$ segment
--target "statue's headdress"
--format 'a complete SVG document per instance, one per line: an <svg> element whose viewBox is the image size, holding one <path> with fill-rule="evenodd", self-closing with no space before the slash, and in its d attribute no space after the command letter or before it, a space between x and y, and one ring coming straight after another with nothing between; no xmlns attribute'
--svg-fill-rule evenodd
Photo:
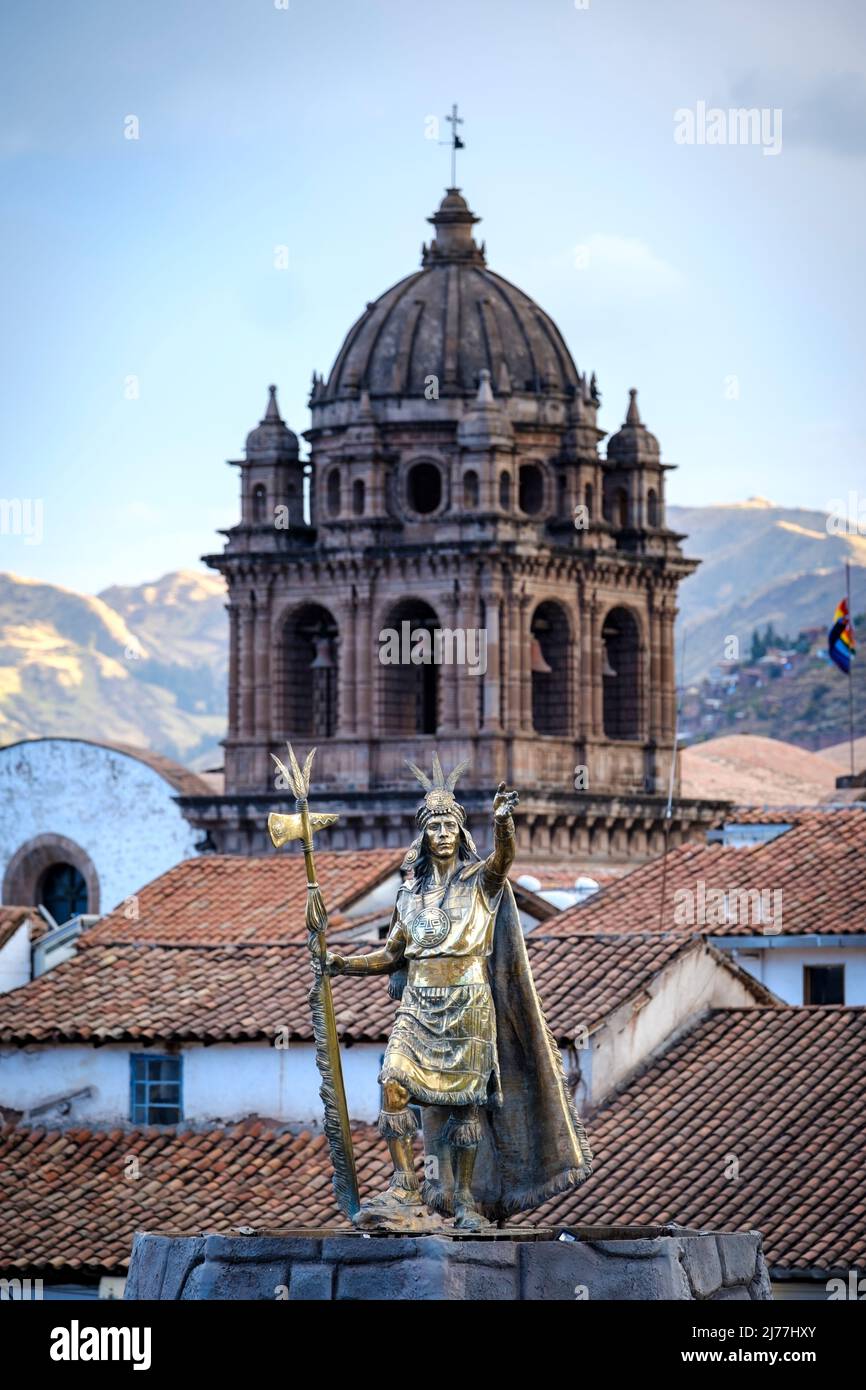
<svg viewBox="0 0 866 1390"><path fill-rule="evenodd" d="M468 766L468 761L460 762L446 777L437 752L433 752L432 760L433 780L413 763L407 761L407 765L426 791L426 795L416 814L416 821L422 829L433 815L453 815L463 825L465 821L465 810L456 800L454 789L460 776Z"/></svg>
<svg viewBox="0 0 866 1390"><path fill-rule="evenodd" d="M426 794L416 813L416 822L422 832L413 842L404 860L404 868L408 868L418 859L423 841L423 834L430 819L436 816L452 815L459 824L461 838L476 859L478 851L466 826L466 813L455 797L454 789L459 778L469 765L468 760L459 763L446 777L437 752L432 757L432 778L415 765L407 760L407 764L417 779L425 789Z"/></svg>

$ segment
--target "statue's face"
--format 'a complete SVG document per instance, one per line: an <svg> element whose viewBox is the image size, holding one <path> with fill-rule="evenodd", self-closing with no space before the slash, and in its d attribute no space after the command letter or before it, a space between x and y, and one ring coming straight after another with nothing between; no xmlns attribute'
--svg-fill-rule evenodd
<svg viewBox="0 0 866 1390"><path fill-rule="evenodd" d="M439 860L448 860L455 854L459 839L459 823L455 817L448 815L433 817L428 823L426 829L426 839L429 850L433 857Z"/></svg>

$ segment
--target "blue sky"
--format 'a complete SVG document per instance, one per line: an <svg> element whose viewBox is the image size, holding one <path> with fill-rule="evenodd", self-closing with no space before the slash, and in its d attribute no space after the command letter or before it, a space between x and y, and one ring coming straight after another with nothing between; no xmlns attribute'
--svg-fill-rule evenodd
<svg viewBox="0 0 866 1390"><path fill-rule="evenodd" d="M853 0L591 0L584 10L570 0L287 0L154 0L10 2L0 22L5 72L0 99L3 210L0 260L6 316L0 376L4 438L1 496L43 499L43 543L0 534L0 568L90 592L192 566L221 542L214 532L237 519L237 473L225 466L263 412L270 380L292 428L305 429L311 370L327 372L346 332L366 302L413 269L449 171L448 150L425 137L428 119L459 101L466 121L457 179L478 215L491 266L534 296L558 322L580 367L598 372L604 429L618 427L632 385L668 460L681 465L670 481L670 501L695 505L761 495L786 504L825 508L863 482L863 238L866 155L865 7ZM677 145L673 112L702 103L782 109L782 153L767 157L759 146ZM139 119L139 140L123 138L128 115ZM288 269L276 269L274 247L288 246ZM138 378L138 399L126 399L128 377Z"/></svg>

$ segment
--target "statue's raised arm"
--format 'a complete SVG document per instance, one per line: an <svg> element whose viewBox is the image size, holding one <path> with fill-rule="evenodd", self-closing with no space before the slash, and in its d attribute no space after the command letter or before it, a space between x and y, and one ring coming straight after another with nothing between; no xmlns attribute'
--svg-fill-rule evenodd
<svg viewBox="0 0 866 1390"><path fill-rule="evenodd" d="M516 837L513 819L513 812L519 800L519 795L516 790L508 790L505 782L500 782L494 797L493 810L494 832L494 848L485 861L481 872L485 890L489 893L495 893L503 886L515 857Z"/></svg>

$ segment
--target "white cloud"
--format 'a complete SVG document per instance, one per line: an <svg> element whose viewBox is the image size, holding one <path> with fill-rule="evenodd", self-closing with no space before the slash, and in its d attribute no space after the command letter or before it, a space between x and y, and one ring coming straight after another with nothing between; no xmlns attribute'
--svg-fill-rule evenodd
<svg viewBox="0 0 866 1390"><path fill-rule="evenodd" d="M576 274L585 275L591 284L607 293L633 298L647 298L671 292L683 284L683 276L675 267L658 255L640 238L601 233L595 233L584 241L574 245L569 258Z"/></svg>

